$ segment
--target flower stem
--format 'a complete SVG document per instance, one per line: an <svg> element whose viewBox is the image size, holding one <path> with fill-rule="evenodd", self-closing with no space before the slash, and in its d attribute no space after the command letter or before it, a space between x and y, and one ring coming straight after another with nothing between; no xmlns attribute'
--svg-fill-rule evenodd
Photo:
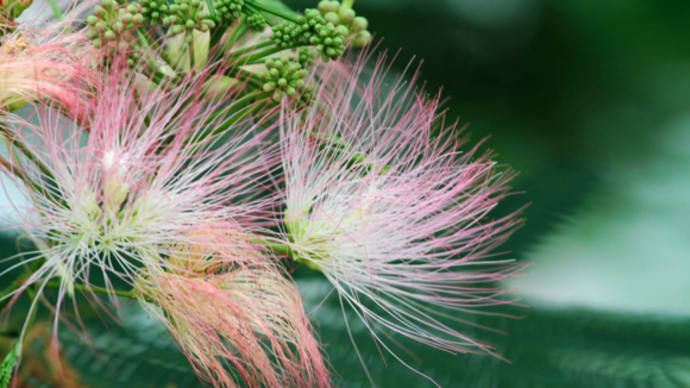
<svg viewBox="0 0 690 388"><path fill-rule="evenodd" d="M245 54L253 52L259 49L265 48L271 45L273 43L269 40L265 41L257 44L245 47L229 53L228 52L228 56L232 58L238 58ZM238 62L242 62L240 59Z"/></svg>
<svg viewBox="0 0 690 388"><path fill-rule="evenodd" d="M264 12L281 18L295 23L299 21L295 16L288 13L282 10L274 8L265 4L262 4L257 1L251 0L245 3L251 7L252 7Z"/></svg>
<svg viewBox="0 0 690 388"><path fill-rule="evenodd" d="M276 47L271 47L267 49L259 52L253 55L248 57L241 62L241 65L249 65L258 63L259 60L264 58L268 56L285 50L284 48Z"/></svg>
<svg viewBox="0 0 690 388"><path fill-rule="evenodd" d="M247 23L240 23L232 32L230 36L226 40L226 41L222 43L223 48L222 50L223 52L230 49L236 43L237 43L248 30Z"/></svg>
<svg viewBox="0 0 690 388"><path fill-rule="evenodd" d="M212 0L206 0L207 5L210 13L210 15L214 20L216 16L216 14L215 9L213 5Z"/></svg>
<svg viewBox="0 0 690 388"><path fill-rule="evenodd" d="M58 5L56 0L48 0L54 15L58 21L62 19L63 15L61 10L60 9L59 5Z"/></svg>
<svg viewBox="0 0 690 388"><path fill-rule="evenodd" d="M265 247L277 252L285 255L292 256L293 251L292 248L287 245L257 237L250 240L252 243L265 246Z"/></svg>
<svg viewBox="0 0 690 388"><path fill-rule="evenodd" d="M75 283L73 286L75 290L85 293L89 292L98 294L107 295L114 295L131 299L138 299L134 291L128 291L113 289L107 289L107 288L90 285L79 284ZM50 281L45 284L45 287L50 288L61 288L61 282L57 281Z"/></svg>

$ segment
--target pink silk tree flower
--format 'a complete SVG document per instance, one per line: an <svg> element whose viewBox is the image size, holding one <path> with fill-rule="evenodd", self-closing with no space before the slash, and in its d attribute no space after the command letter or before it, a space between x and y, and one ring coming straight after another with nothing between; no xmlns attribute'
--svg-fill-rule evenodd
<svg viewBox="0 0 690 388"><path fill-rule="evenodd" d="M40 28L21 25L13 26L13 31L0 36L0 112L7 112L22 106L26 103L40 99L48 99L58 102L62 111L73 117L79 117L84 114L85 90L83 86L91 80L92 74L89 70L89 63L95 54L84 33L80 31L70 32L66 31L71 13L63 22ZM0 29L10 29L10 25L3 27L0 20Z"/></svg>
<svg viewBox="0 0 690 388"><path fill-rule="evenodd" d="M493 162L490 154L478 155L477 147L465 149L463 141L457 141L456 125L445 126L438 99L428 99L421 90L415 89L415 81L391 76L382 57L372 71L367 70L365 55L356 61L350 73L340 64L327 64L319 76L321 83L312 106L300 112L285 112L281 123L283 165L286 175L284 224L294 255L310 267L321 271L332 283L342 303L349 305L370 332L376 342L402 362L385 339L391 334L401 335L448 352L492 352L491 347L467 336L453 324L472 322L463 313L492 314L486 309L513 302L495 284L519 271L520 265L497 257L491 251L502 243L520 222L516 213L493 219L490 213L509 192L507 184L514 174Z"/></svg>
<svg viewBox="0 0 690 388"><path fill-rule="evenodd" d="M176 80L176 84L143 85L138 76L126 70L114 70L95 85L88 118L82 124L68 120L51 109L40 109L35 124L6 116L4 125L13 130L15 141L31 153L14 152L10 162L16 183L23 190L24 202L32 205L14 209L21 217L20 227L37 247L37 251L25 253L9 270L30 263L36 268L14 295L21 293L30 285L35 284L39 293L56 277L60 281L56 308L58 312L65 295L73 295L75 282L97 301L91 287L97 286L114 291L113 279L134 285L142 270L162 272L176 270L179 265L169 259L199 226L222 228L232 224L235 228L257 231L267 224L275 199L261 194L271 168L280 165L278 147L264 144L271 128L240 117L232 110L233 94L211 99L206 97L204 83L207 77L203 73ZM110 292L112 303L118 303L114 292ZM56 313L55 330L59 322ZM209 244L220 244L210 239Z"/></svg>
<svg viewBox="0 0 690 388"><path fill-rule="evenodd" d="M215 229L202 229L181 247L172 259L180 261L181 272L152 272L137 288L146 299L156 304L144 304L151 314L160 318L169 329L201 378L218 387L246 386L251 387L331 387L330 379L317 342L311 332L310 325L302 307L302 302L295 285L284 276L273 260L247 242L241 232L232 232L232 228L226 228L222 231ZM233 247L221 243L212 249L208 242L214 240L233 242ZM201 254L208 259L203 262L194 259Z"/></svg>

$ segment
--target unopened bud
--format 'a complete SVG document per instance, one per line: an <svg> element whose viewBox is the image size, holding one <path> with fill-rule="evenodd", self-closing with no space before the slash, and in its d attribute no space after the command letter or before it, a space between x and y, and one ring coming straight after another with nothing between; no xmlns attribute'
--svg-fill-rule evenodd
<svg viewBox="0 0 690 388"><path fill-rule="evenodd" d="M340 6L339 2L337 1L333 1L323 0L325 1L321 1L318 5L318 9L323 13L332 12L337 12Z"/></svg>

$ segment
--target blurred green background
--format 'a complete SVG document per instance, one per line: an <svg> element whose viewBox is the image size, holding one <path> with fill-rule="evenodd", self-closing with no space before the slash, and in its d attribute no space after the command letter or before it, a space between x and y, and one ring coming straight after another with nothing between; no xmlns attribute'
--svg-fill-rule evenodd
<svg viewBox="0 0 690 388"><path fill-rule="evenodd" d="M505 335L478 330L475 335L494 344L510 363L486 356L450 355L404 341L412 364L445 387L690 387L690 104L690 1L475 0L357 0L355 10L368 19L383 48L400 53L396 65L401 70L413 57L423 61L422 76L432 91L442 87L451 116L468 125L474 142L491 135L487 145L497 152L499 160L520 172L513 187L524 194L510 197L498 212L508 212L528 202L525 225L505 246L517 260L532 263L523 275L509 284L528 306L511 311L520 318L477 318L479 323L506 331ZM135 305L123 328L93 323L92 347L83 345L67 330L62 330L63 350L84 386L123 387L193 387L199 385L185 360L157 325L137 314ZM312 315L334 370L337 384L344 387L370 387L348 338L336 298L331 298ZM376 384L381 387L428 387L433 385L387 356L383 358L362 327L353 320L351 328ZM295 274L309 306L315 306L330 289L324 278L300 269ZM316 5L311 1L286 1L297 10Z"/></svg>

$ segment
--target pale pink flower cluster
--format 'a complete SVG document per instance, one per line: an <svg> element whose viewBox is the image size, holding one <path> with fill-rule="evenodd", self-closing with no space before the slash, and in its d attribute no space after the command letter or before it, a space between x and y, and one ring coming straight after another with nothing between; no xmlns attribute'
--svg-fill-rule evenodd
<svg viewBox="0 0 690 388"><path fill-rule="evenodd" d="M192 362L199 375L215 385L232 387L236 384L227 372L229 366L249 387L328 387L330 382L318 344L310 332L310 325L302 307L302 303L297 289L280 270L274 258L267 256L244 240L248 237L230 227L220 229L202 229L185 241L187 249L182 248L173 259L181 262L184 271L176 273L164 272L153 274L148 282L141 287L142 293L155 302L156 308L147 303L151 311L164 321ZM208 258L208 262L200 262L197 258L201 255ZM228 247L227 241L236 241L236 246ZM233 262L221 263L225 258L232 258Z"/></svg>
<svg viewBox="0 0 690 388"><path fill-rule="evenodd" d="M327 66L320 75L323 80L317 93L317 104L303 112L288 114L280 124L283 141L282 155L285 174L285 216L286 236L300 261L324 273L334 286L342 303L349 305L382 347L400 360L386 339L391 334L401 335L449 352L491 351L490 347L466 335L455 326L469 320L463 313L483 313L486 308L512 302L494 284L516 273L520 267L511 261L495 258L491 251L505 240L519 222L514 214L492 219L491 212L507 193L512 173L490 159L490 154L478 155L477 147L465 148L455 125L444 126L437 99L428 99L411 81L388 74L383 58L378 61L372 75L366 75L367 55L359 58L349 73L338 66Z"/></svg>
<svg viewBox="0 0 690 388"><path fill-rule="evenodd" d="M375 342L399 360L392 337L403 336L447 352L492 352L491 347L469 336L459 326L472 323L471 313L492 313L489 308L513 302L496 283L516 273L521 267L492 253L520 223L515 213L494 218L493 209L507 194L513 173L459 138L457 126L445 124L438 98L429 98L414 81L391 75L383 58L368 71L369 54L319 67L314 101L305 108L284 102L279 113L271 109L255 115L238 114L235 91L209 97L216 64L157 85L115 59L106 70L95 70L83 61L59 62L51 47L22 47L17 34L0 49L0 87L0 102L8 106L22 100L34 100L46 93L54 102L36 104L34 122L5 113L0 124L12 133L12 144L23 148L1 164L32 206L15 209L22 215L20 225L37 248L7 270L34 264L35 270L14 294L15 298L30 286L42 291L55 279L59 279L55 326L65 297L74 295L76 286L96 300L96 288L106 291L117 307L116 281L128 284L142 304L168 328L200 377L216 386L331 387L329 374L297 289L281 266L278 251L323 273L331 282L343 307L348 306L370 332ZM57 46L66 47L82 38L75 35Z"/></svg>
<svg viewBox="0 0 690 388"><path fill-rule="evenodd" d="M88 81L88 72L84 71L94 51L89 46L84 44L87 40L84 34L79 32L66 34L58 33L59 26L50 26L40 30L20 27L14 28L12 32L0 35L0 112L7 111L31 101L39 99L52 99L58 101L67 113L77 116L82 113L84 100L84 90L79 84ZM0 17L0 30L10 28L9 24L4 26Z"/></svg>
<svg viewBox="0 0 690 388"><path fill-rule="evenodd" d="M234 387L236 378L253 386L330 386L330 380L296 290L270 258L251 246L251 234L269 225L274 197L261 195L273 185L268 178L279 162L278 146L265 141L273 126L237 117L228 109L233 95L222 98L205 98L205 75L185 78L179 86L152 87L121 69L110 73L96 84L88 118L82 124L61 117L55 110L39 108L38 124L23 123L16 136L39 160L17 157L12 164L23 168L15 180L32 206L20 209L21 225L38 248L12 267L43 261L15 294L36 283L41 291L51 279L60 278L59 296L55 310L59 311L65 295L73 295L75 284L82 285L93 298L91 278L101 276L105 288L111 291L112 302L117 303L114 278L132 284L144 300L153 301L166 312L162 317L201 376L218 386ZM232 235L230 231L241 231L243 238ZM229 371L230 364L237 369L237 376ZM235 121L231 127L223 128L229 120ZM18 124L6 118L7 125Z"/></svg>

